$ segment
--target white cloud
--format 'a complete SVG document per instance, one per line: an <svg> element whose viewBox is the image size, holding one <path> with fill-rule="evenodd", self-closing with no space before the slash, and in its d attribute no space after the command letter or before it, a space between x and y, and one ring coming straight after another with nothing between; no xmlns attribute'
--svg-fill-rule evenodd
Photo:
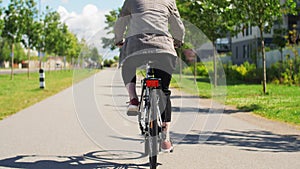
<svg viewBox="0 0 300 169"><path fill-rule="evenodd" d="M89 4L87 5L83 8L82 14L85 16L90 16L97 15L98 11L98 9L95 5Z"/></svg>
<svg viewBox="0 0 300 169"><path fill-rule="evenodd" d="M68 3L70 1L68 0L62 0L62 3Z"/></svg>
<svg viewBox="0 0 300 169"><path fill-rule="evenodd" d="M71 32L72 32L77 35L78 39L84 38L88 43L89 44L97 47L102 54L107 53L108 49L102 49L102 45L101 40L102 37L107 37L107 33L104 29L105 25L105 16L108 12L109 11L104 11L98 10L98 9L95 5L89 4L83 8L82 13L78 14L74 12L70 12L66 10L66 8L59 6L57 10L58 12L61 16L61 20L67 24Z"/></svg>

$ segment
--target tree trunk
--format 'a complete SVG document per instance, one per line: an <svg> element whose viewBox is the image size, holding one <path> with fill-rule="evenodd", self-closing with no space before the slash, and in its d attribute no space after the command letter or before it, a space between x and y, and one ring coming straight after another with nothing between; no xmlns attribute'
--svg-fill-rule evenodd
<svg viewBox="0 0 300 169"><path fill-rule="evenodd" d="M265 47L263 33L263 29L260 30L261 38L261 44L262 56L263 72L263 93L266 94L267 92L267 79L266 64L266 60L265 51Z"/></svg>
<svg viewBox="0 0 300 169"><path fill-rule="evenodd" d="M214 87L217 87L217 74L218 76L217 67L217 55L215 49L216 51L216 47L213 40L212 44L213 42L213 60L214 74L214 79L213 77L214 81Z"/></svg>
<svg viewBox="0 0 300 169"><path fill-rule="evenodd" d="M281 47L280 51L281 59L282 64L283 62L283 49Z"/></svg>
<svg viewBox="0 0 300 169"><path fill-rule="evenodd" d="M194 84L196 84L197 80L197 56L195 53L194 67Z"/></svg>
<svg viewBox="0 0 300 169"><path fill-rule="evenodd" d="M29 51L27 51L28 63L27 76L29 80L30 76L30 49L29 46L27 50Z"/></svg>
<svg viewBox="0 0 300 169"><path fill-rule="evenodd" d="M40 70L42 66L41 59L41 50L39 48L38 53L39 64L39 68Z"/></svg>
<svg viewBox="0 0 300 169"><path fill-rule="evenodd" d="M14 78L14 43L12 43L11 52L11 80L15 79Z"/></svg>
<svg viewBox="0 0 300 169"><path fill-rule="evenodd" d="M281 74L283 70L283 48L280 48L281 61L280 62L280 66L279 70L280 68L279 73L279 78L280 82L281 82L280 78L281 80L280 76L281 78Z"/></svg>

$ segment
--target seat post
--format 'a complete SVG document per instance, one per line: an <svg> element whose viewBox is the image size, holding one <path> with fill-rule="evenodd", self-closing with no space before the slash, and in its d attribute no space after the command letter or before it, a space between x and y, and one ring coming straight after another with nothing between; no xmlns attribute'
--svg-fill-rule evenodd
<svg viewBox="0 0 300 169"><path fill-rule="evenodd" d="M147 66L147 76L146 74L147 78L152 77L154 77L154 68L152 67L153 63L152 61L148 61Z"/></svg>

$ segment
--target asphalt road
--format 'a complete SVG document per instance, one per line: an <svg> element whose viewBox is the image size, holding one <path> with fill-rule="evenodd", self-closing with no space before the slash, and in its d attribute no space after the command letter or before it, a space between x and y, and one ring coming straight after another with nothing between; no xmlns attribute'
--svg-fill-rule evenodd
<svg viewBox="0 0 300 169"><path fill-rule="evenodd" d="M0 168L51 169L78 169L113 168L147 168L148 158L143 156L143 139L139 134L136 117L126 117L126 107L127 95L122 83L119 70L115 69L105 69L94 76L74 85L58 94L5 119L0 122ZM159 168L166 169L251 169L300 169L300 130L284 124L263 119L246 112L240 112L227 106L223 112L223 106L212 101L185 94L177 90L173 90L172 98L173 108L173 121L171 130L175 148L174 154L159 154Z"/></svg>

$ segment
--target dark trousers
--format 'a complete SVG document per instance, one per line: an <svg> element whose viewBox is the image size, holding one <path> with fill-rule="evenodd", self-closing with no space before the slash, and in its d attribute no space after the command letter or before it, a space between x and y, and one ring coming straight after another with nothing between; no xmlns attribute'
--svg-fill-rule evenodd
<svg viewBox="0 0 300 169"><path fill-rule="evenodd" d="M175 67L176 63L176 57L170 55L162 54L156 54L154 55L144 55L134 56L130 57L123 62L122 69L122 76L125 86L129 83L136 83L136 69L141 66L146 64L149 60L153 61L154 75L157 78L161 78L162 88L163 94L164 92L165 97L161 96L161 98L166 98L163 102L164 105L159 106L163 108L161 117L163 122L170 122L171 120L171 103L170 98L171 92L169 89L170 82L172 77L172 73Z"/></svg>

